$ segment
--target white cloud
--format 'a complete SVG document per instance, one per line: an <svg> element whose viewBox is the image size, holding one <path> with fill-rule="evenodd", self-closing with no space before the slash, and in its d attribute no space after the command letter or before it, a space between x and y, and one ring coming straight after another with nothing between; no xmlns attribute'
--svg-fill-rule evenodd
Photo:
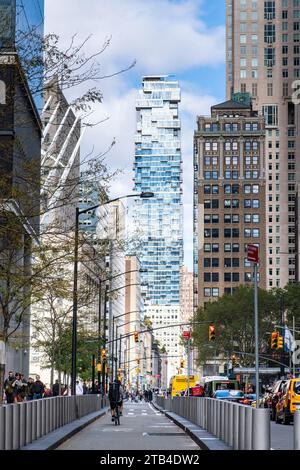
<svg viewBox="0 0 300 470"><path fill-rule="evenodd" d="M94 48L98 47L106 37L112 36L112 42L108 52L106 65L108 69L114 65L124 64L136 57L138 70L144 73L159 73L163 70L177 73L194 67L206 65L212 66L224 61L224 27L219 27L208 29L204 23L199 20L202 2L198 0L183 0L179 3L175 3L169 0L86 0L49 0L46 15L47 20L46 29L50 32L54 30L63 35L78 33L84 38L92 33Z"/></svg>
<svg viewBox="0 0 300 470"><path fill-rule="evenodd" d="M104 96L103 103L95 106L93 121L97 121L109 116L109 120L95 128L88 130L82 148L82 155L86 155L94 145L96 151L104 151L115 137L116 144L107 157L107 163L113 169L119 168L124 171L113 184L112 195L131 193L133 188L132 169L134 156L135 112L135 100L141 76L145 74L166 73L182 74L189 72L189 81L182 81L182 102L180 106L182 125L182 146L184 179L185 241L186 262L192 269L192 231L193 219L192 215L193 193L193 134L196 127L196 116L202 114L209 114L211 105L219 101L213 96L208 95L190 78L192 69L200 67L215 67L224 61L225 36L224 27L209 28L199 18L205 5L203 0L184 0L180 1L164 0L50 0L46 3L46 31L58 33L66 43L75 32L81 40L92 34L92 38L87 44L87 55L99 49L106 38L112 36L112 42L101 58L104 73L110 73L125 67L137 58L137 64L133 71L100 82Z"/></svg>

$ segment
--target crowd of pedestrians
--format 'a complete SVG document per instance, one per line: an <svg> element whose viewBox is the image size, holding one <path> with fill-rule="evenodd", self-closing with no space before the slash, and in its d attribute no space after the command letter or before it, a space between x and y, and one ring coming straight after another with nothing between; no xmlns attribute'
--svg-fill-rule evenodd
<svg viewBox="0 0 300 470"><path fill-rule="evenodd" d="M59 396L66 396L70 395L70 387L67 385L59 385L59 381L57 379L51 388L46 386L40 379L39 375L35 375L35 381L31 376L26 380L23 374L10 371L4 382L4 396L7 404L19 403L25 401L30 401L45 398ZM77 381L76 390L78 395L86 393L85 388L85 384L81 385Z"/></svg>

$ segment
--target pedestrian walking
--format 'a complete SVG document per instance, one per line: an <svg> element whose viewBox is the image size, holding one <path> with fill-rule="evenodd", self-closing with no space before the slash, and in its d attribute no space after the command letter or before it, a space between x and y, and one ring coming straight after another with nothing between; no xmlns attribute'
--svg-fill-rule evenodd
<svg viewBox="0 0 300 470"><path fill-rule="evenodd" d="M83 388L79 381L76 381L76 395L83 395Z"/></svg>
<svg viewBox="0 0 300 470"><path fill-rule="evenodd" d="M60 381L56 380L52 387L52 393L53 397L58 396L59 396L59 382Z"/></svg>
<svg viewBox="0 0 300 470"><path fill-rule="evenodd" d="M15 379L12 385L14 390L14 403L24 402L24 391L23 386L24 386L23 382L21 378L21 374L16 372Z"/></svg>
<svg viewBox="0 0 300 470"><path fill-rule="evenodd" d="M41 399L43 396L45 388L44 384L41 382L40 377L38 374L36 377L36 381L32 384L33 398L34 400L39 399Z"/></svg>
<svg viewBox="0 0 300 470"><path fill-rule="evenodd" d="M12 404L14 401L14 389L13 384L15 380L14 372L10 371L8 376L4 382L4 391L6 396L7 404Z"/></svg>
<svg viewBox="0 0 300 470"><path fill-rule="evenodd" d="M26 400L28 401L32 401L33 399L33 392L32 388L33 388L34 381L32 377L29 377L28 379L26 393Z"/></svg>

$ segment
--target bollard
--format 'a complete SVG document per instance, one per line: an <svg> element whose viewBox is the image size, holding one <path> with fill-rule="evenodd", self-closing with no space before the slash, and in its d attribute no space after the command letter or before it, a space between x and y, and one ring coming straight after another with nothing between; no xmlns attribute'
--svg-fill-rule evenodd
<svg viewBox="0 0 300 470"><path fill-rule="evenodd" d="M32 410L33 402L31 401L26 403L26 445L32 443Z"/></svg>
<svg viewBox="0 0 300 470"><path fill-rule="evenodd" d="M46 401L49 399L45 398L40 400L41 402L41 426L40 430L41 434L41 437L45 435L46 433Z"/></svg>
<svg viewBox="0 0 300 470"><path fill-rule="evenodd" d="M225 401L223 402L222 400L221 405L221 428L220 437L224 442L225 440L225 421L226 407L226 403Z"/></svg>
<svg viewBox="0 0 300 470"><path fill-rule="evenodd" d="M294 450L300 450L300 410L296 410L294 414Z"/></svg>
<svg viewBox="0 0 300 470"><path fill-rule="evenodd" d="M37 439L39 439L42 435L42 399L38 399L37 401L36 399L37 412L36 416L37 420Z"/></svg>
<svg viewBox="0 0 300 470"><path fill-rule="evenodd" d="M270 413L269 409L254 409L252 419L252 450L270 450Z"/></svg>
<svg viewBox="0 0 300 470"><path fill-rule="evenodd" d="M229 410L230 404L229 402L225 402L224 411L224 434L223 438L224 442L228 444L228 440L229 422Z"/></svg>
<svg viewBox="0 0 300 470"><path fill-rule="evenodd" d="M4 406L0 406L0 451L3 450L5 450L5 415L6 407Z"/></svg>
<svg viewBox="0 0 300 470"><path fill-rule="evenodd" d="M239 406L241 406L236 404L234 405L233 406L233 434L232 445L234 450L238 450L239 442Z"/></svg>
<svg viewBox="0 0 300 470"><path fill-rule="evenodd" d="M31 441L35 441L37 438L37 400L35 400L31 402L32 406L31 413Z"/></svg>
<svg viewBox="0 0 300 470"><path fill-rule="evenodd" d="M245 430L245 450L251 450L252 448L252 419L254 410L251 406L247 406L249 407L246 407L245 424L246 425Z"/></svg>
<svg viewBox="0 0 300 470"><path fill-rule="evenodd" d="M228 429L227 444L231 447L233 447L233 410L234 406L233 403L229 403L228 412Z"/></svg>
<svg viewBox="0 0 300 470"><path fill-rule="evenodd" d="M18 450L20 446L20 405L21 404L17 403L13 405L13 450Z"/></svg>
<svg viewBox="0 0 300 470"><path fill-rule="evenodd" d="M20 448L26 445L26 410L28 403L26 402L22 402L24 403L20 403L20 439L19 446Z"/></svg>
<svg viewBox="0 0 300 470"><path fill-rule="evenodd" d="M246 408L244 405L240 405L239 408L239 427L238 446L239 450L244 450L245 448L245 424Z"/></svg>
<svg viewBox="0 0 300 470"><path fill-rule="evenodd" d="M12 450L13 448L13 404L11 404L4 407L6 408L5 413L5 441L5 450Z"/></svg>

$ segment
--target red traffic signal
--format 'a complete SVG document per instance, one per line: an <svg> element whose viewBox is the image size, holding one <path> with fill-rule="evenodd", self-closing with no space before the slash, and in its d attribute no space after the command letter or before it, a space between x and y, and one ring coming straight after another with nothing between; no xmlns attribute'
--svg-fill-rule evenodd
<svg viewBox="0 0 300 470"><path fill-rule="evenodd" d="M209 328L209 341L215 341L215 325L210 325Z"/></svg>
<svg viewBox="0 0 300 470"><path fill-rule="evenodd" d="M136 343L139 342L139 334L137 330L134 332L134 340Z"/></svg>

